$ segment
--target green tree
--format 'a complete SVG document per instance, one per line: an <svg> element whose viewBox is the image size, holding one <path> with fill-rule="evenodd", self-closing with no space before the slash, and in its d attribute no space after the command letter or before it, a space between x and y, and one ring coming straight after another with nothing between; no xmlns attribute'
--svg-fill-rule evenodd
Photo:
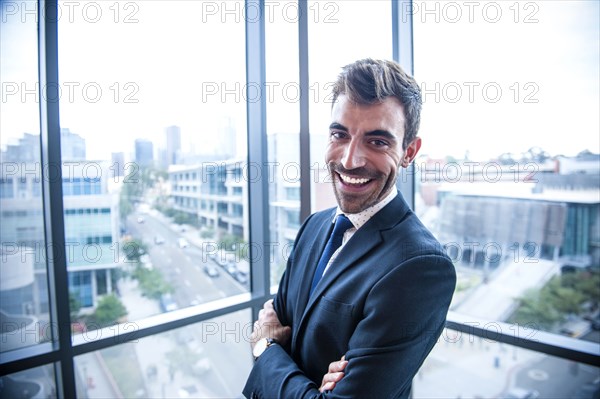
<svg viewBox="0 0 600 399"><path fill-rule="evenodd" d="M163 294L173 292L173 287L167 282L165 280L160 271L156 269L147 269L141 266L137 266L132 277L138 279L140 289L143 296L153 299L159 300Z"/></svg>
<svg viewBox="0 0 600 399"><path fill-rule="evenodd" d="M123 241L122 247L126 257L130 261L139 262L141 256L147 253L147 247L141 240L133 238L128 238Z"/></svg>
<svg viewBox="0 0 600 399"><path fill-rule="evenodd" d="M72 292L69 292L69 299L70 317L72 322L76 320L78 316L80 308L81 308L81 304L79 300L76 295Z"/></svg>
<svg viewBox="0 0 600 399"><path fill-rule="evenodd" d="M95 323L95 327L100 328L106 327L114 324L123 316L127 315L127 311L125 307L117 296L113 294L110 294L105 296L100 300L96 309L90 318L90 325Z"/></svg>
<svg viewBox="0 0 600 399"><path fill-rule="evenodd" d="M173 217L173 222L177 224L186 224L195 225L196 223L196 218L193 216L185 212L177 211L176 212Z"/></svg>
<svg viewBox="0 0 600 399"><path fill-rule="evenodd" d="M600 296L600 273L592 271L582 271L555 276L543 287L538 290L528 290L519 300L519 306L508 321L522 324L531 323L537 324L538 328L550 329L563 320L570 314L576 314L581 315L584 311L582 305L587 301L591 301L593 306L597 304Z"/></svg>
<svg viewBox="0 0 600 399"><path fill-rule="evenodd" d="M134 203L142 199L145 190L143 182L139 177L138 173L132 173L124 178L119 200L120 215L123 221L134 211Z"/></svg>
<svg viewBox="0 0 600 399"><path fill-rule="evenodd" d="M514 314L509 318L509 322L525 325L529 325L533 324L537 329L549 329L557 322L561 319L561 314L553 307L551 303L543 299L539 290L531 289L526 292L519 300L520 303L518 308Z"/></svg>

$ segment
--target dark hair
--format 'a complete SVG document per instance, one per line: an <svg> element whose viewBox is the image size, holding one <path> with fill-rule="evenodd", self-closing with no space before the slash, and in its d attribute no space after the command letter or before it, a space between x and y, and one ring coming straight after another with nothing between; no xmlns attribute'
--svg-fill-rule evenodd
<svg viewBox="0 0 600 399"><path fill-rule="evenodd" d="M404 107L405 119L405 133L402 145L404 150L417 135L420 123L420 115L422 104L421 91L416 81L402 69L398 63L386 60L375 60L368 58L354 62L344 67L333 87L333 102L335 102L340 94L345 94L350 101L360 104L375 104L383 101L388 97L396 97Z"/></svg>

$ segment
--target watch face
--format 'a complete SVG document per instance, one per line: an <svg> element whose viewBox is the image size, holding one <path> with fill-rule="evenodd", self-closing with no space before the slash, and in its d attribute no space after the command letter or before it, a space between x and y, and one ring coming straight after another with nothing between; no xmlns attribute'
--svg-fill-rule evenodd
<svg viewBox="0 0 600 399"><path fill-rule="evenodd" d="M268 346L268 342L266 338L261 338L256 344L253 350L253 353L254 357L259 357L264 351L267 347Z"/></svg>

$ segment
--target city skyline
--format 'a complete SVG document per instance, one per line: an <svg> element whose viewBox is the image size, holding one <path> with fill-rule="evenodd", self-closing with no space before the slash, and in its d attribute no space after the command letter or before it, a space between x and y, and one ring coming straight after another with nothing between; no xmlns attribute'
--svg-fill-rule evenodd
<svg viewBox="0 0 600 399"><path fill-rule="evenodd" d="M549 153L572 156L584 150L598 152L600 147L598 111L600 107L598 57L598 2L580 1L565 10L549 2L540 3L534 24L511 23L513 11L506 7L500 23L438 20L419 14L414 16L415 76L424 91L424 105L420 135L423 139L422 153L437 157L448 155L460 158L467 150L474 159L486 159L497 153L520 151L540 144ZM134 24L115 24L107 18L94 25L81 20L59 24L62 94L61 103L61 125L83 133L90 144L90 158L109 158L113 151L129 152L135 138L145 138L159 144L164 138L164 127L178 125L182 132L182 148L201 148L210 151L218 148L218 133L222 118L232 118L236 127L236 143L239 154L245 154L246 99L250 96L244 80L244 18L224 25L217 17L195 26L192 15L149 2L140 4L139 22ZM10 19L2 25L0 44L6 57L1 60L3 92L0 146L5 147L9 139L39 130L38 105L35 100L37 73L36 22L31 18L22 23L20 19ZM310 130L313 135L324 135L328 131L330 103L326 102L331 86L342 65L362 57L391 58L391 44L388 40L372 43L359 35L333 49L319 46L318 41L311 47L310 88ZM285 35L270 35L267 44L268 89L267 134L299 131L298 102L295 93L298 86L297 65L290 65L277 51L286 48ZM452 45L441 47L435 40L467 38L481 51L473 68L463 68L464 63L444 62L457 57L467 62L474 55L467 52L452 53ZM349 23L365 17L365 9L357 5L346 5L338 14L339 21ZM316 37L334 32L338 23L310 23L309 36ZM277 19L265 27L273 33L293 31L296 25ZM138 46L142 38L160 46L153 51L132 56L129 50ZM122 43L102 60L98 51L108 42ZM386 2L372 2L369 13L389 13ZM201 53L219 53L220 63L204 62ZM155 32L154 24L177 21L166 31ZM193 38L209 35L221 40L197 43ZM84 33L90 45L82 49L76 39ZM515 54L512 59L496 59L496 53ZM384 23L378 26L383 37L391 27ZM473 38L472 29L481 29L482 35ZM200 5L189 5L191 11L201 12ZM160 77L156 71L177 71ZM222 45L230 46L230 52L219 51ZM371 48L369 55L358 49ZM103 93L100 98L94 97L98 89ZM568 80L556 79L559 75L568 76ZM335 61L322 62L333 55ZM107 134L119 140L106 140Z"/></svg>

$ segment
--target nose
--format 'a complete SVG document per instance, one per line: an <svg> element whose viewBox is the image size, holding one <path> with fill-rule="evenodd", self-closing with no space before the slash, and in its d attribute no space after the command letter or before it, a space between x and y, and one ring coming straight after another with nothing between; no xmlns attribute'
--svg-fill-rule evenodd
<svg viewBox="0 0 600 399"><path fill-rule="evenodd" d="M344 151L344 154L341 161L342 166L346 169L349 170L365 166L366 162L365 154L364 153L364 149L359 141L351 140L347 145Z"/></svg>

